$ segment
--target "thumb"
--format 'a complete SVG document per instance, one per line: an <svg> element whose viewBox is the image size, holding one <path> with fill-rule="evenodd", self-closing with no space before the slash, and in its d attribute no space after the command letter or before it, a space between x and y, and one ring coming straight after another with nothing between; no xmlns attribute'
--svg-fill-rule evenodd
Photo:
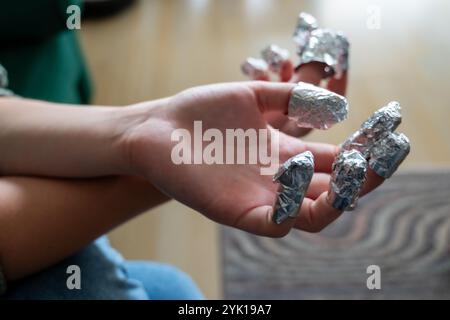
<svg viewBox="0 0 450 320"><path fill-rule="evenodd" d="M278 238L287 235L294 225L297 219L288 219L280 224L276 224L272 219L273 214L274 210L272 206L266 205L262 205L249 210L240 217L236 222L235 227L242 230L258 235Z"/></svg>
<svg viewBox="0 0 450 320"><path fill-rule="evenodd" d="M253 82L249 82L248 84L250 88L254 93L259 110L263 113L274 111L280 112L287 115L289 101L292 89L297 85L293 83L267 82L259 81L255 81Z"/></svg>

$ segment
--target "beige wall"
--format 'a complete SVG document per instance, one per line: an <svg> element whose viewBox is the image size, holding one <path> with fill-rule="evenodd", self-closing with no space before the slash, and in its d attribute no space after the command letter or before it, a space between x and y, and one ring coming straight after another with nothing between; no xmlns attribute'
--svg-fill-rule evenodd
<svg viewBox="0 0 450 320"><path fill-rule="evenodd" d="M450 109L450 92L448 82L450 49L449 22L450 2L443 0L424 1L336 0L323 1L237 0L172 0L141 0L130 10L109 19L82 22L81 38L96 84L96 104L122 105L172 94L191 86L222 81L242 80L238 65L247 55L257 55L262 47L270 43L276 43L295 52L290 37L299 11L304 10L314 14L322 25L344 30L352 43L349 99L351 110L349 120L327 132L315 132L306 139L339 143L350 133L374 110L391 100L399 100L403 106L404 120L401 129L412 140L412 152L403 167L450 165L449 129ZM124 225L111 234L112 243L128 258L151 259L173 263L191 274L209 298L218 298L221 294L220 254L218 244L218 227L195 212L175 202L170 202ZM371 30L366 27L368 5L378 5L381 10L381 30Z"/></svg>

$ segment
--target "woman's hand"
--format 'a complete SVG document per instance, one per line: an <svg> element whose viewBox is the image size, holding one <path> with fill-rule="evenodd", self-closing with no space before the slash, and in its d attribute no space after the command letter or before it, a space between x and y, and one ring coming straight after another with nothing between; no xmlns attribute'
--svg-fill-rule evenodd
<svg viewBox="0 0 450 320"><path fill-rule="evenodd" d="M329 206L325 200L328 188L331 165L337 152L337 146L314 143L306 143L281 133L279 139L279 164L298 153L309 150L315 155L316 172L298 218L276 226L271 219L277 186L272 183L271 176L260 175L261 164L175 164L170 156L176 143L171 138L175 129L184 128L194 138L194 121L201 121L204 131L213 127L225 137L226 129L267 129L274 133L273 128L267 124L266 115L270 113L285 116L291 91L295 83L250 82L218 84L190 89L172 97L123 108L97 107L82 108L16 98L0 98L0 148L2 152L0 159L0 173L4 175L35 175L54 177L78 178L136 174L146 177L160 190L218 222L262 235L281 236L287 233L292 226L309 231L318 231L338 217L340 213ZM370 172L365 193L381 183L381 179Z"/></svg>
<svg viewBox="0 0 450 320"><path fill-rule="evenodd" d="M272 176L261 175L261 164L204 164L175 164L171 157L173 149L179 142L171 140L173 130L186 129L194 141L194 121L201 121L203 132L208 129L216 129L226 138L226 129L267 129L273 133L274 129L267 125L265 115L269 112L280 115L286 114L290 93L295 84L252 81L253 82L231 83L205 86L189 89L171 98L162 100L157 104L139 104L125 110L133 125L127 131L121 144L128 160L128 166L137 174L145 176L158 188L168 195L193 208L217 222L257 234L277 237L287 234L292 227L313 232L319 231L338 217L342 213L331 207L326 200L327 191L329 186L331 166L338 151L338 146L320 143L307 143L282 133L279 136L279 163L281 164L290 157L308 149L315 155L315 173L298 216L279 225L272 222L273 206L276 197L277 185L272 182ZM383 181L374 174L370 172L364 193L374 188ZM201 151L195 149L192 141L191 154ZM224 138L222 150L226 150L226 142ZM210 142L202 142L203 149ZM248 157L249 148L245 150Z"/></svg>

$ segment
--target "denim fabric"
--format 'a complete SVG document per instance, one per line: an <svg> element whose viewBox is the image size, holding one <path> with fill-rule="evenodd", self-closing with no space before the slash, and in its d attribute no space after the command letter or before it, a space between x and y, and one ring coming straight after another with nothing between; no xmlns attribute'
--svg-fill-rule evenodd
<svg viewBox="0 0 450 320"><path fill-rule="evenodd" d="M153 299L157 300L186 299L203 299L202 294L190 277L175 267L159 263L144 261L128 261L123 259L121 255L110 246L106 237L102 237L76 254L45 270L14 283L8 285L6 293L0 298L9 300L16 299L109 299L144 300ZM76 265L80 267L81 273L81 289L68 289L66 282L70 274L66 273L69 265Z"/></svg>

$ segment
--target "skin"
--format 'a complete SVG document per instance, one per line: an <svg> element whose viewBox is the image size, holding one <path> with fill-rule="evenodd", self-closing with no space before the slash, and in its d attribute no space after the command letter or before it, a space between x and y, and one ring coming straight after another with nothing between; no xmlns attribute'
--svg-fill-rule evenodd
<svg viewBox="0 0 450 320"><path fill-rule="evenodd" d="M315 155L315 173L298 216L279 225L272 222L273 206L277 187L269 176L260 175L260 164L230 165L175 165L170 158L172 149L176 143L170 137L175 128L185 128L193 134L193 121L202 120L204 129L216 128L223 132L228 128L249 128L275 130L267 121L269 114L286 119L288 101L294 83L271 83L262 81L210 85L189 89L171 97L121 108L101 107L80 108L18 98L0 98L0 176L0 257L7 279L17 279L46 267L64 258L105 232L142 212L171 198L186 204L214 221L260 235L275 237L284 236L293 228L317 233L342 214L331 207L326 200L332 163L339 147L329 144L305 142L288 134L280 133L280 162L308 149ZM317 83L322 78L321 69L313 65L296 72L297 79ZM377 187L383 180L370 171L363 194ZM331 84L337 92L345 91L345 81Z"/></svg>
<svg viewBox="0 0 450 320"><path fill-rule="evenodd" d="M1 177L0 182L0 242L1 264L6 278L10 281L24 277L51 265L70 255L96 238L137 215L168 200L168 198L160 193L146 180L136 177L107 177L91 179L51 179L31 177Z"/></svg>
<svg viewBox="0 0 450 320"><path fill-rule="evenodd" d="M285 83L256 82L218 84L189 89L164 102L164 105L150 108L145 104L137 105L129 109L130 113L142 113L136 125L130 133L125 144L129 149L129 167L137 168L137 174L145 176L161 190L217 222L260 235L279 237L286 235L292 227L311 232L318 232L338 217L342 213L331 207L326 200L330 176L331 167L339 147L329 144L305 142L281 132L279 141L280 159L281 163L292 156L309 149L315 156L315 174L297 219L291 219L280 225L272 223L273 205L277 187L270 176L262 176L260 172L261 164L231 165L174 165L170 158L171 152L176 142L168 142L174 128L184 128L190 131L193 137L193 120L203 121L203 129L216 128L223 131L227 128L265 128L273 130L267 123L263 113L272 112L286 113L290 93L295 84ZM366 190L371 190L381 183L383 179L370 175L367 184Z"/></svg>

